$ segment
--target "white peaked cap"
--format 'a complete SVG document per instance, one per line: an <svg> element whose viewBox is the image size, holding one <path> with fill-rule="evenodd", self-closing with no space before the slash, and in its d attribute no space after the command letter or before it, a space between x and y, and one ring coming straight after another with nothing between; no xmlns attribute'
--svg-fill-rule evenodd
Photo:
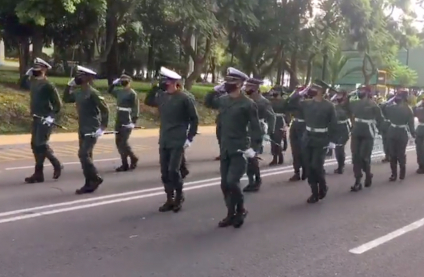
<svg viewBox="0 0 424 277"><path fill-rule="evenodd" d="M82 73L92 75L96 75L98 74L94 71L88 68L81 66L77 65L77 69L78 73Z"/></svg>
<svg viewBox="0 0 424 277"><path fill-rule="evenodd" d="M180 80L182 77L180 75L173 71L164 67L161 67L159 73L164 77L175 80Z"/></svg>
<svg viewBox="0 0 424 277"><path fill-rule="evenodd" d="M227 70L227 76L229 76L237 78L244 80L250 79L249 78L249 76L237 69L232 67L229 67Z"/></svg>
<svg viewBox="0 0 424 277"><path fill-rule="evenodd" d="M52 67L51 65L42 59L37 57L36 59L35 57L34 64L36 66L40 66L48 68L46 69L51 69Z"/></svg>

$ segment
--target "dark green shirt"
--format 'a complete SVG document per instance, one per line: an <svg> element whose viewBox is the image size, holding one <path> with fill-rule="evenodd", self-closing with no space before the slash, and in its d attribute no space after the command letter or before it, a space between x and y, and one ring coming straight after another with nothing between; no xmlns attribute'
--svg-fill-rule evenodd
<svg viewBox="0 0 424 277"><path fill-rule="evenodd" d="M100 96L97 90L90 86L85 90L80 87L76 87L71 93L71 87L67 86L64 92L63 99L64 103L75 103L77 108L79 127L79 132L83 134L92 133L101 127L101 128L106 129L108 125L109 114L109 110L107 105L105 101L104 102L104 97Z"/></svg>
<svg viewBox="0 0 424 277"><path fill-rule="evenodd" d="M382 111L385 116L390 122L390 126L388 127L387 134L388 138L401 138L408 139L408 131L415 137L415 128L414 115L412 110L406 101L405 103L396 104L392 105L388 105L382 106Z"/></svg>
<svg viewBox="0 0 424 277"><path fill-rule="evenodd" d="M113 85L109 87L108 92L109 93L116 98L117 102L117 114L116 118L115 129L120 129L123 125L127 125L131 123L135 124L139 116L139 102L137 93L132 89L126 89L122 87L117 87Z"/></svg>
<svg viewBox="0 0 424 277"><path fill-rule="evenodd" d="M52 83L51 83L46 79L39 80L32 78L30 85L30 107L31 115L37 115L42 117L46 117L50 116L53 117L60 112L61 106L62 108L62 103L57 90Z"/></svg>
<svg viewBox="0 0 424 277"><path fill-rule="evenodd" d="M364 98L362 99L349 99L344 106L349 115L349 117L353 118L352 126L352 136L357 136L371 138L375 137L376 132L381 130L384 119L380 108L375 101L368 98Z"/></svg>
<svg viewBox="0 0 424 277"><path fill-rule="evenodd" d="M207 94L205 98L205 106L219 111L218 122L220 130L220 144L221 152L226 152L229 154L234 154L238 152L238 150L245 150L251 147L257 151L262 143L262 133L259 122L257 105L250 99L246 96L242 94L238 97L234 98L229 95L220 96L223 95L214 91ZM248 131L248 127L250 127L250 134Z"/></svg>
<svg viewBox="0 0 424 277"><path fill-rule="evenodd" d="M183 92L169 93L163 91L157 88L153 88L146 96L144 103L149 106L158 108L160 117L160 132L159 143L161 147L168 148L182 148L186 140L192 141L197 133L198 125L198 114L193 100L188 94Z"/></svg>

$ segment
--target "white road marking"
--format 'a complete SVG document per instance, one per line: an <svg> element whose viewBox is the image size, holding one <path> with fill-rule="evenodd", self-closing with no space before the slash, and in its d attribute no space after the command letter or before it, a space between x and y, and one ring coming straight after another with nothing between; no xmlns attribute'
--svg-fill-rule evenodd
<svg viewBox="0 0 424 277"><path fill-rule="evenodd" d="M0 217L4 218L0 220L0 224L45 216L55 214L84 209L107 205L152 197L159 196L164 194L162 187L156 187L154 188L141 190L115 194L72 201L24 209L0 213ZM213 178L209 179L191 182L187 182L183 191L187 191L206 188L220 185L219 178ZM273 169L262 170L262 177L265 177L294 172L291 166L282 167ZM329 166L338 164L332 158L326 161L325 166ZM374 153L371 158L377 158L383 155L379 153ZM63 208L55 209L55 207L72 206ZM350 162L351 158L347 158L345 162ZM73 204L82 204L82 205L71 206ZM95 203L83 204L82 203L93 202ZM32 213L28 214L21 215L24 213ZM246 180L245 176L242 180ZM6 216L14 216L8 218ZM116 198L109 200L105 199Z"/></svg>
<svg viewBox="0 0 424 277"><path fill-rule="evenodd" d="M390 241L400 236L424 226L424 218L423 218L397 230L386 235L369 242L362 245L356 248L349 250L350 253L355 254L362 254L385 243Z"/></svg>

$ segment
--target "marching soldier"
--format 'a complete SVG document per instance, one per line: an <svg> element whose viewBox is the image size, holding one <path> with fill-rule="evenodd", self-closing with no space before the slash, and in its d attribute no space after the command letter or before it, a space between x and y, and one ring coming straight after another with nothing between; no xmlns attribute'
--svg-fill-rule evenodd
<svg viewBox="0 0 424 277"><path fill-rule="evenodd" d="M115 127L116 134L115 139L116 145L122 161L122 165L115 170L118 172L122 172L135 169L137 166L138 159L132 150L128 142L131 133L134 128L139 115L139 102L137 94L131 87L131 82L132 80L130 76L122 74L120 78L116 79L109 88L107 92L117 99L117 113ZM131 163L128 165L128 158L130 158Z"/></svg>
<svg viewBox="0 0 424 277"><path fill-rule="evenodd" d="M399 179L402 180L405 178L406 170L406 149L409 139L409 132L414 139L415 137L414 114L408 103L408 91L399 91L393 99L394 105L390 105L389 102L382 106L382 111L385 117L390 121L390 125L387 131L387 136L389 148L391 175L389 179L391 181L396 181L398 176L398 163L399 165Z"/></svg>
<svg viewBox="0 0 424 277"><path fill-rule="evenodd" d="M237 228L241 227L247 214L244 204L244 198L240 186L240 181L246 170L246 159L253 158L258 154L252 149L258 149L262 141L262 134L258 117L257 107L255 103L241 92L244 81L248 79L247 75L234 68L229 68L225 80L225 90L228 94L223 96L216 92L209 93L205 98L205 106L214 109L219 110L220 138L220 161L221 187L227 208L227 216L219 222L219 227L233 226ZM250 135L247 128L250 128Z"/></svg>
<svg viewBox="0 0 424 277"><path fill-rule="evenodd" d="M298 92L291 96L288 105L297 109L299 113L305 120L306 125L302 143L304 164L307 171L308 181L311 188L312 194L307 200L307 203L315 203L322 199L324 199L328 191L328 187L326 183L324 168L325 158L328 149L334 149L335 145L337 120L334 105L323 97L326 89L319 85L313 84L309 89ZM310 99L302 101L297 101L307 93Z"/></svg>
<svg viewBox="0 0 424 277"><path fill-rule="evenodd" d="M383 146L384 157L382 160L383 163L386 163L390 161L389 154L389 147L387 135L387 132L389 128L390 124L390 120L385 117L383 113L383 115L384 121L383 121L381 129L381 133ZM383 101L380 103L379 104L380 108L382 108L383 104L388 102L395 96L394 93L391 92L388 94L387 101Z"/></svg>
<svg viewBox="0 0 424 277"><path fill-rule="evenodd" d="M418 100L417 104L414 109L414 114L417 118L419 122L415 132L416 132L416 140L415 138L416 149L418 168L416 172L419 174L424 174L424 109L423 100Z"/></svg>
<svg viewBox="0 0 424 277"><path fill-rule="evenodd" d="M48 143L51 134L55 119L61 108L62 104L57 90L52 83L49 82L46 76L47 70L52 68L49 64L40 58L36 58L33 66L26 74L30 80L30 102L31 114L33 118L31 134L31 146L35 161L35 170L32 176L25 178L25 183L33 183L44 182L44 171L43 173L44 162L46 158L50 161L54 168L53 179L58 179L61 174L62 168L61 164L54 154Z"/></svg>
<svg viewBox="0 0 424 277"><path fill-rule="evenodd" d="M271 138L271 152L273 156L273 159L269 165L270 166L280 165L284 163L283 151L286 151L287 147L286 129L287 127L285 111L285 102L282 98L283 91L275 88L270 91L270 99L272 107L276 115L276 119L275 130ZM283 142L285 138L285 143Z"/></svg>
<svg viewBox="0 0 424 277"><path fill-rule="evenodd" d="M383 119L381 111L377 104L371 99L371 91L369 87L364 86L361 87L350 95L349 101L346 102L345 106L350 117L354 117L351 135L351 145L353 169L355 178L355 182L350 191L356 192L362 190L362 172L365 172L365 187L371 187L373 175L371 172L371 157L374 143L374 139L377 133L377 130L380 130Z"/></svg>
<svg viewBox="0 0 424 277"><path fill-rule="evenodd" d="M245 93L256 103L258 111L258 115L264 140L273 143L270 138L273 134L275 128L276 116L272 108L270 101L261 95L260 90L260 86L264 81L252 78L249 78L245 84ZM259 190L262 183L262 180L260 176L259 160L255 156L255 158L248 158L247 170L246 174L247 174L249 182L247 186L242 190L245 192L255 192ZM254 149L258 153L262 153L261 149ZM262 148L262 141L260 145Z"/></svg>
<svg viewBox="0 0 424 277"><path fill-rule="evenodd" d="M347 92L343 91L342 92L336 93L331 99L335 106L336 115L337 119L336 136L335 145L336 143L335 152L335 156L337 161L338 167L334 171L334 173L339 174L343 174L345 165L345 148L346 144L349 139L350 130L351 128L348 115L346 111L343 106L344 102L347 101Z"/></svg>
<svg viewBox="0 0 424 277"><path fill-rule="evenodd" d="M305 166L302 159L302 138L306 127L304 118L302 116L304 115L298 110L292 110L291 106L296 106L300 105L300 101L304 101L304 96L302 95L299 97L295 97L294 99L290 99L291 105L287 106L288 111L293 115L293 120L290 126L289 137L292 155L293 161L294 175L288 180L295 181L304 180L307 178L306 173ZM290 97L302 91L306 91L308 89L305 87L298 87L293 93ZM300 173L300 169L302 169L302 174ZM297 103L293 103L293 101L297 101Z"/></svg>
<svg viewBox="0 0 424 277"><path fill-rule="evenodd" d="M103 135L108 125L109 115L109 109L103 97L99 95L99 92L91 86L94 79L97 73L87 68L81 66L77 66L77 70L76 77L70 80L64 92L63 99L64 103L76 103L79 125L79 148L78 155L83 171L85 179L85 183L80 189L76 190L76 194L80 194L91 193L98 189L103 181L96 168L93 162L93 151L98 138Z"/></svg>
<svg viewBox="0 0 424 277"><path fill-rule="evenodd" d="M178 212L182 207L184 201L183 188L183 179L181 175L181 165L184 154L184 150L190 146L197 132L198 124L198 116L196 108L190 96L177 88L178 81L182 78L177 73L162 66L160 70L161 79L160 90L153 90L149 92L144 101L146 105L153 107L157 107L159 110L161 126L160 124L159 150L161 173L161 178L164 185L166 196L166 201L159 209L160 213L170 211Z"/></svg>

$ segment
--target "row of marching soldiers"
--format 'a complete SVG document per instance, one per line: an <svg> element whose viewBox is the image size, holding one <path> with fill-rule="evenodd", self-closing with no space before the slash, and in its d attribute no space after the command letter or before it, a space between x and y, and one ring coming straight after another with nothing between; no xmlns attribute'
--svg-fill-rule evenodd
<svg viewBox="0 0 424 277"><path fill-rule="evenodd" d="M364 174L366 187L372 186L371 155L375 136L379 133L385 134L388 143L390 163L392 172L390 180L397 180L399 167L399 179L405 178L406 148L408 141L408 133L413 137L417 134L416 143L419 168L418 173L424 173L424 126L424 112L421 101L413 111L407 104L407 91L401 91L379 106L372 98L370 88L362 87L350 95L344 92L337 92L331 97L326 93L330 87L323 82L316 82L310 86L298 89L284 100L279 93L272 92L271 101L260 95L261 80L250 78L244 73L234 68L229 68L223 85L216 88L206 96L204 103L206 107L218 110L217 123L217 135L220 147L220 163L221 187L228 213L219 223L220 227L233 226L237 228L242 226L247 215L240 180L246 172L250 180L244 192L258 191L262 183L258 161L263 150L263 141L273 144L274 164L282 164L285 133L290 123L289 138L293 157L294 175L291 181L308 180L312 193L306 202L315 203L324 198L328 191L324 168L325 157L329 149L334 149L339 166L336 172L343 173L345 157L344 149L350 134L353 165L355 180L352 191L360 191ZM185 198L183 192L184 177L189 173L185 165L185 151L194 142L198 126L198 116L193 95L179 88L180 74L162 67L160 85L149 92L144 100L145 104L158 108L160 117L159 154L162 181L166 196L165 203L159 207L159 212L180 211ZM103 98L93 86L97 73L87 68L78 65L76 77L70 80L64 92L62 102L76 104L79 120L79 156L86 183L75 193L82 194L95 192L103 181L93 162L93 150L99 137L107 133L109 110ZM34 116L31 143L35 160L35 173L24 181L28 183L44 182L43 166L45 158L49 159L54 168L54 179L59 179L63 167L54 154L48 143L53 125L60 128L55 119L62 106L57 89L47 80L46 73L52 66L40 59L35 59L33 67L27 73L31 81L31 112ZM131 88L131 77L124 74L113 82L108 92L117 98L117 119L115 127L116 142L123 164L117 171L126 171L136 168L138 160L127 143L138 117L138 96ZM420 123L415 132L414 125L414 111ZM291 122L287 120L290 114L293 118Z"/></svg>

